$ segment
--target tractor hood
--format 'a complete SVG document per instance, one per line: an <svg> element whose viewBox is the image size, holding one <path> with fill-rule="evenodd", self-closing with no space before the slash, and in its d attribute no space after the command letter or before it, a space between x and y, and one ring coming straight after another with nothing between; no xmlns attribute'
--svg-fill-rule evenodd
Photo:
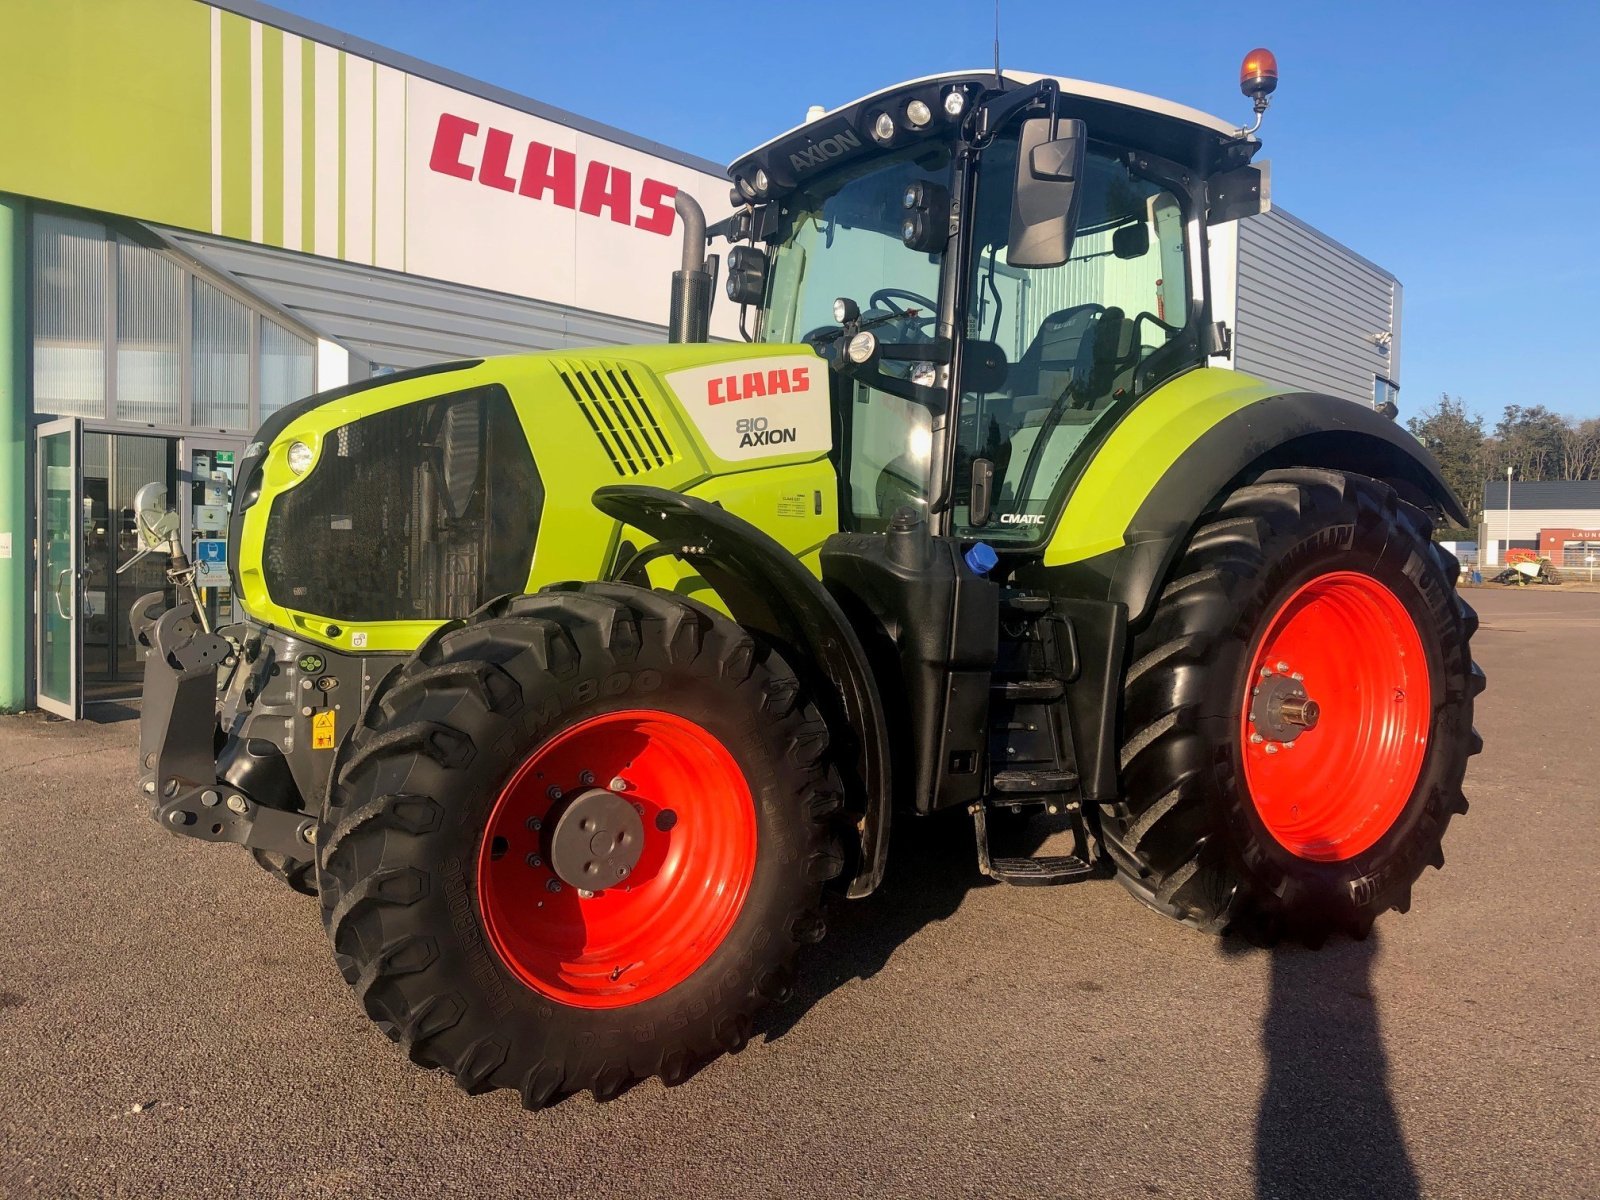
<svg viewBox="0 0 1600 1200"><path fill-rule="evenodd" d="M614 541L617 526L589 503L596 487L635 481L684 492L718 477L826 459L833 441L827 365L807 345L687 344L608 348L604 353L542 353L440 364L320 393L283 409L264 422L241 459L231 527L235 592L253 617L352 651L416 644L419 629L465 615L493 596L527 589L535 574L594 578L596 549Z"/></svg>

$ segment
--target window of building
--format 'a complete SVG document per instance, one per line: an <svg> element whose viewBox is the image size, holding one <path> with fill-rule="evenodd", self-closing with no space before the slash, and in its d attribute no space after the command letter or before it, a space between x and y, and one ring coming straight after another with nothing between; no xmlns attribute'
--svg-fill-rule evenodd
<svg viewBox="0 0 1600 1200"><path fill-rule="evenodd" d="M310 394L313 390L315 352L312 343L264 316L261 321L259 364L259 417L263 419L285 405Z"/></svg>
<svg viewBox="0 0 1600 1200"><path fill-rule="evenodd" d="M251 312L231 296L201 280L195 280L193 296L192 373L192 422L197 425L228 430L242 430L249 421Z"/></svg>
<svg viewBox="0 0 1600 1200"><path fill-rule="evenodd" d="M1382 376L1374 376L1374 409L1380 409L1386 404L1393 404L1398 405L1398 396L1399 386L1389 379Z"/></svg>
<svg viewBox="0 0 1600 1200"><path fill-rule="evenodd" d="M117 290L116 317L116 416L122 420L171 425L181 422L183 298L185 279L181 267L158 252L119 236L115 239Z"/></svg>
<svg viewBox="0 0 1600 1200"><path fill-rule="evenodd" d="M39 214L33 220L33 277L32 281L34 393L36 411L61 416L106 417L107 247L103 226L63 215Z"/></svg>
<svg viewBox="0 0 1600 1200"><path fill-rule="evenodd" d="M250 433L266 415L315 390L315 342L269 315L183 259L98 221L42 210L32 220L32 295L33 409L40 416L75 416L160 426L187 426Z"/></svg>

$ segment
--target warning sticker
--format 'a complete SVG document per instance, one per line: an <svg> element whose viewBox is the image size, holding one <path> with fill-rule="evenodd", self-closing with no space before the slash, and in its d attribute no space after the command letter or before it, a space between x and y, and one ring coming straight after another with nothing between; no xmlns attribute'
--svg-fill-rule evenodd
<svg viewBox="0 0 1600 1200"><path fill-rule="evenodd" d="M315 712L312 717L312 749L317 750L334 748L335 728L335 712L330 709Z"/></svg>

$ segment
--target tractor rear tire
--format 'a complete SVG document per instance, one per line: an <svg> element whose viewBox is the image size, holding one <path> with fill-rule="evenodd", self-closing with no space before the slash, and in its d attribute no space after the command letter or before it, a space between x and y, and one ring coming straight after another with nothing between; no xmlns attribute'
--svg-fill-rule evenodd
<svg viewBox="0 0 1600 1200"><path fill-rule="evenodd" d="M1261 945L1287 940L1317 945L1336 932L1362 939L1379 913L1409 907L1413 884L1426 866L1443 867L1441 841L1451 817L1468 809L1461 788L1468 757L1482 746L1472 726L1473 702L1484 682L1469 653L1478 618L1455 592L1459 564L1431 539L1430 518L1380 481L1347 472L1276 470L1237 490L1193 533L1148 624L1134 639L1124 691L1123 797L1100 810L1103 841L1124 885L1151 908L1201 929L1239 934Z"/></svg>
<svg viewBox="0 0 1600 1200"><path fill-rule="evenodd" d="M469 1093L511 1087L534 1109L581 1089L608 1100L650 1075L679 1084L712 1057L744 1047L758 1011L790 994L798 950L822 937L824 886L844 869L842 788L831 758L828 727L773 648L725 616L671 594L622 585L583 583L497 601L434 634L381 689L343 756L317 836L323 920L340 968L368 1015L420 1065L446 1070Z"/></svg>

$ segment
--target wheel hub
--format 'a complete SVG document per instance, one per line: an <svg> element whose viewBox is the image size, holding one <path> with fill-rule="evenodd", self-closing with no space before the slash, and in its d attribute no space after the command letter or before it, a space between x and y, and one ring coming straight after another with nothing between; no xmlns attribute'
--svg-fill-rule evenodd
<svg viewBox="0 0 1600 1200"><path fill-rule="evenodd" d="M1302 734L1314 728L1321 717L1321 705L1310 696L1299 673L1280 673L1264 667L1264 672L1254 689L1250 712L1250 721L1258 737L1267 742L1290 745Z"/></svg>
<svg viewBox="0 0 1600 1200"><path fill-rule="evenodd" d="M610 790L593 786L577 795L564 806L555 821L550 838L549 864L557 877L570 886L592 893L623 882L637 865L644 847L643 821L633 803Z"/></svg>

